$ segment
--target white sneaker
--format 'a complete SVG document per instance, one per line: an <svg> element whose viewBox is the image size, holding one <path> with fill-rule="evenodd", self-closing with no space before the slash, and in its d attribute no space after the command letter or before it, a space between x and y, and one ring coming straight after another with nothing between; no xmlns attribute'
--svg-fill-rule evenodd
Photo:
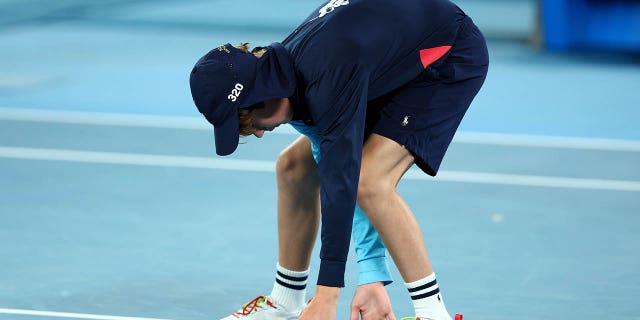
<svg viewBox="0 0 640 320"><path fill-rule="evenodd" d="M245 320L297 320L298 318L299 312L289 312L277 305L267 296L260 296L243 305L240 309L229 316L220 320L236 320L240 319Z"/></svg>

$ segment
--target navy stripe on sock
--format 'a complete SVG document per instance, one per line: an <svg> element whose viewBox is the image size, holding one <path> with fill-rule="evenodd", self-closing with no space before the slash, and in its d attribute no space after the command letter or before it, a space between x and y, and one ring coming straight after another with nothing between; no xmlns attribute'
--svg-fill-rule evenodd
<svg viewBox="0 0 640 320"><path fill-rule="evenodd" d="M284 279L291 281L295 281L299 282L307 280L308 276L298 277L291 276L287 275L284 274L279 271L277 271L277 275Z"/></svg>
<svg viewBox="0 0 640 320"><path fill-rule="evenodd" d="M423 290L433 286L438 283L437 282L434 278L434 280L424 285L414 288L408 289L409 292L414 292Z"/></svg>
<svg viewBox="0 0 640 320"><path fill-rule="evenodd" d="M276 277L276 282L281 285L287 288L295 290L304 290L306 287L306 285L293 285L285 282L277 278Z"/></svg>
<svg viewBox="0 0 640 320"><path fill-rule="evenodd" d="M439 293L440 292L439 288L436 288L436 289L426 293L414 296L411 296L412 301L413 300L417 300L429 297Z"/></svg>

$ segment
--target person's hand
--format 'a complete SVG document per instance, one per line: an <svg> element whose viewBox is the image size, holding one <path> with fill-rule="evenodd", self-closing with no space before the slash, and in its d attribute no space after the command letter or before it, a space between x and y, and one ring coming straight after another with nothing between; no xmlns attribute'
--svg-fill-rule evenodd
<svg viewBox="0 0 640 320"><path fill-rule="evenodd" d="M336 312L340 288L334 287L328 287L319 285L316 290L316 294L299 316L299 320L336 320Z"/></svg>
<svg viewBox="0 0 640 320"><path fill-rule="evenodd" d="M351 313L350 320L358 320L360 315L363 320L396 320L395 316L393 313L390 300L386 290L381 282L377 282L358 286L354 295L351 305Z"/></svg>

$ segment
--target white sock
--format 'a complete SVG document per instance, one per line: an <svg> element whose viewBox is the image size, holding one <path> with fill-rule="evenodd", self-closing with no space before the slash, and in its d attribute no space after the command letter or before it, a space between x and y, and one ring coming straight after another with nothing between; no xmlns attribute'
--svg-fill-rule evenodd
<svg viewBox="0 0 640 320"><path fill-rule="evenodd" d="M443 320L453 320L446 309L446 308L437 283L435 273L432 274L420 280L409 283L405 283L411 297L414 306L416 317L424 319Z"/></svg>
<svg viewBox="0 0 640 320"><path fill-rule="evenodd" d="M293 312L301 311L305 304L306 287L309 270L303 271L294 271L288 270L279 265L279 262L277 265L277 274L273 289L270 295L271 300L288 311Z"/></svg>

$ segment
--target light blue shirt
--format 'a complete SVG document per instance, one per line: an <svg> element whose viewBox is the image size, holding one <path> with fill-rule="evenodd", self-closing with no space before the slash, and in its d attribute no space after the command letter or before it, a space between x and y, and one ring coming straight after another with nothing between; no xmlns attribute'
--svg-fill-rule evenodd
<svg viewBox="0 0 640 320"><path fill-rule="evenodd" d="M386 285L393 281L391 277L386 257L386 248L378 234L360 207L356 205L353 221L352 232L352 239L355 245L355 249L359 271L358 285L360 285L377 282L382 282ZM306 125L301 121L292 121L288 123L296 130L310 139L313 156L316 162L320 162L320 157L319 136L315 127Z"/></svg>

